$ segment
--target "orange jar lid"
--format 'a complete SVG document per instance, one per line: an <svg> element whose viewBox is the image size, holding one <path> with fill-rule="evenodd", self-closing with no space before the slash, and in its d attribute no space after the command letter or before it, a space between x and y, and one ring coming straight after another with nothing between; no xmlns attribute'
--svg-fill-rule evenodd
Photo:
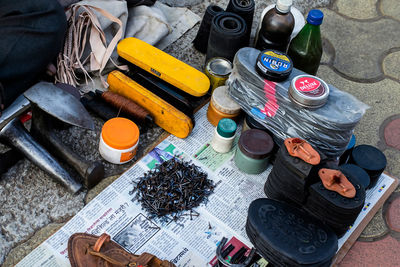
<svg viewBox="0 0 400 267"><path fill-rule="evenodd" d="M139 129L137 125L129 119L117 117L109 120L103 125L102 132L102 137L105 143L109 146L115 149L128 149L134 146L138 142L139 136Z"/></svg>

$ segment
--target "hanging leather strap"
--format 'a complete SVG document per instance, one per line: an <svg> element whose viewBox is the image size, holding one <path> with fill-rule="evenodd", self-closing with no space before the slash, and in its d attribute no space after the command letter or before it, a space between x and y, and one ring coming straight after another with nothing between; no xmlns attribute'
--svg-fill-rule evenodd
<svg viewBox="0 0 400 267"><path fill-rule="evenodd" d="M98 71L104 88L109 87L102 75L102 73L114 50L118 42L122 38L123 30L123 26L121 20L104 10L95 6L75 3L68 12L68 30L63 50L60 54L57 61L57 70L56 81L76 86L83 83L78 82L78 78L75 72L79 71L83 73L86 84L88 79L93 80L89 72ZM94 11L110 20L119 26L118 30L108 45L104 32ZM90 53L88 57L82 58L88 42L90 45ZM118 66L111 60L115 66L122 70L126 70L127 66Z"/></svg>

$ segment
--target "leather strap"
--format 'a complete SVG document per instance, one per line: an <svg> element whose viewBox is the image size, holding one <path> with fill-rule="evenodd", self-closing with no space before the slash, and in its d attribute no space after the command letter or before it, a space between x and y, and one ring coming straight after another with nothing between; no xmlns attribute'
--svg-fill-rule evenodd
<svg viewBox="0 0 400 267"><path fill-rule="evenodd" d="M96 240L95 246L94 244L93 249L93 251L98 252L99 252L102 246L105 242L109 242L110 240L110 236L108 234L104 233Z"/></svg>
<svg viewBox="0 0 400 267"><path fill-rule="evenodd" d="M69 26L63 50L60 54L57 60L57 69L56 82L66 83L71 85L76 86L81 84L76 76L75 71L79 71L83 73L85 78L85 82L88 83L88 78L92 80L91 76L89 72L94 71L98 71L104 87L109 87L102 75L102 73L114 50L118 42L122 38L123 30L122 21L103 9L90 5L77 3L71 6L67 13ZM104 32L94 11L110 20L119 26L118 30L108 45ZM88 57L82 58L88 41L90 45L90 53ZM111 60L116 67L123 70L127 70L127 66L118 66Z"/></svg>

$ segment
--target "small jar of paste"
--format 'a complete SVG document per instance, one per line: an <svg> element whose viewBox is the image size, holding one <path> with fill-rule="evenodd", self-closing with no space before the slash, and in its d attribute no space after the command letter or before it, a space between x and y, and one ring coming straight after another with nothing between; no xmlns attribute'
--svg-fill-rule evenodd
<svg viewBox="0 0 400 267"><path fill-rule="evenodd" d="M113 118L107 121L103 126L100 137L99 150L101 156L110 163L119 164L127 163L133 159L136 153L137 148L139 141L139 135L140 135L138 126L130 120L125 118L117 117L118 118Z"/></svg>
<svg viewBox="0 0 400 267"><path fill-rule="evenodd" d="M264 131L257 129L251 129L246 131L240 136L237 148L234 157L234 161L239 170L245 173L252 174L258 174L264 171L267 167L269 163L269 159L274 146L274 143L272 137Z"/></svg>
<svg viewBox="0 0 400 267"><path fill-rule="evenodd" d="M228 90L228 86L221 86L216 88L212 94L211 100L207 112L207 117L209 121L212 125L216 126L220 120L224 118L228 118L236 120L240 114L241 108L230 96Z"/></svg>
<svg viewBox="0 0 400 267"><path fill-rule="evenodd" d="M215 128L215 132L211 142L211 146L216 152L221 153L226 153L230 151L235 137L235 133L237 128L237 124L231 119L225 118L220 120L217 127Z"/></svg>
<svg viewBox="0 0 400 267"><path fill-rule="evenodd" d="M315 76L309 75L298 75L292 79L288 94L291 101L298 106L304 108L315 109L323 106L328 101L329 91L330 93L329 87L323 80Z"/></svg>

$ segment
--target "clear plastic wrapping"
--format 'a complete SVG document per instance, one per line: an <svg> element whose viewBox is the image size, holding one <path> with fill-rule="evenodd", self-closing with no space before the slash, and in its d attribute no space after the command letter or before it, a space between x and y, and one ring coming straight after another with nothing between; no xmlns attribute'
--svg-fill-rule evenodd
<svg viewBox="0 0 400 267"><path fill-rule="evenodd" d="M247 47L239 50L236 55L234 61L234 68L227 82L229 86L229 94L237 101L244 111L266 127L274 134L275 141L280 145L287 137L299 137L306 140L321 152L330 158L336 158L342 154L346 149L355 127L369 107L350 94L339 90L333 86L329 85L330 92L327 103L323 106L317 109L312 109L302 108L291 102L289 98L288 93L290 82L294 77L305 73L294 68L290 76L286 81L278 83L266 80L258 74L255 68L257 58L260 52L259 50Z"/></svg>

